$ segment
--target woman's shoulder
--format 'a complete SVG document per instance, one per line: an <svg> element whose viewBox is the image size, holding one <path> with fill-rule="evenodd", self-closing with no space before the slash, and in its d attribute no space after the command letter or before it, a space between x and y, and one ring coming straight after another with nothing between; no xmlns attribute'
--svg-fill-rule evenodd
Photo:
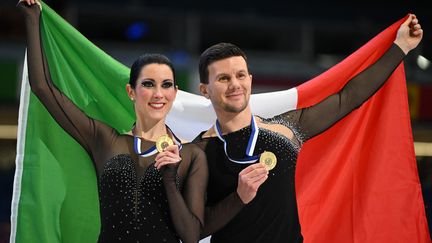
<svg viewBox="0 0 432 243"><path fill-rule="evenodd" d="M191 162L198 162L198 163L207 161L205 152L204 151L199 145L193 142L190 142L182 144L182 154L187 155L188 155L189 158L191 158Z"/></svg>
<svg viewBox="0 0 432 243"><path fill-rule="evenodd" d="M196 144L192 142L190 142L182 144L182 148L180 152L180 156L182 157L182 161L180 165L180 171L183 170L190 171L188 172L195 171L203 171L203 173L206 173L207 169L207 158L205 152Z"/></svg>
<svg viewBox="0 0 432 243"><path fill-rule="evenodd" d="M194 154L199 154L204 153L203 149L194 142L183 142L182 145L182 151L183 149L185 153L186 152Z"/></svg>

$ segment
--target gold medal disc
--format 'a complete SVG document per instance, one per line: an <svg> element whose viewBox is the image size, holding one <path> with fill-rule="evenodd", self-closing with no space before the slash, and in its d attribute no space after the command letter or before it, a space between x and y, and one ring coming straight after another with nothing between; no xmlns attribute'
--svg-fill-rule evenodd
<svg viewBox="0 0 432 243"><path fill-rule="evenodd" d="M264 151L261 155L259 161L266 166L267 170L271 170L275 167L277 163L277 159L274 153L268 151Z"/></svg>
<svg viewBox="0 0 432 243"><path fill-rule="evenodd" d="M159 152L165 151L164 150L164 149L171 145L173 145L173 141L168 135L164 135L160 137L159 137L156 142L156 147Z"/></svg>

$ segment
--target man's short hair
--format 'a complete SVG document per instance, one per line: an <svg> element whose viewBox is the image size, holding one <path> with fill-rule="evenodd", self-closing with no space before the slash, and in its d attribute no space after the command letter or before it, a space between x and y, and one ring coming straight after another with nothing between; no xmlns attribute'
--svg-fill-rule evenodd
<svg viewBox="0 0 432 243"><path fill-rule="evenodd" d="M213 62L231 57L238 56L242 56L247 63L247 58L245 53L241 49L235 45L230 43L219 43L212 46L207 49L201 54L199 64L199 68L200 82L204 84L208 84L209 82L208 76L209 74L208 70L208 66L212 64Z"/></svg>

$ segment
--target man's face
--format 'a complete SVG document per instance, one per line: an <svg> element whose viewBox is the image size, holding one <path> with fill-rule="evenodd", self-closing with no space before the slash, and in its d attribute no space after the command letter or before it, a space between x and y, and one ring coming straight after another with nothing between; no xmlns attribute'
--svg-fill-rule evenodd
<svg viewBox="0 0 432 243"><path fill-rule="evenodd" d="M248 73L247 65L245 59L240 56L234 56L214 62L208 66L209 78L209 84L201 84L200 88L203 95L210 99L216 112L223 112L238 113L242 111L248 106L251 90L252 75Z"/></svg>

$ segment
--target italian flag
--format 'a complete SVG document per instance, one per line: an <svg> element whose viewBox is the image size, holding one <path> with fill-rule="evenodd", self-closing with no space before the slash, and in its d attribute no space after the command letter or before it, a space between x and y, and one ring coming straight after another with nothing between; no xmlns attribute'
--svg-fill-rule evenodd
<svg viewBox="0 0 432 243"><path fill-rule="evenodd" d="M305 143L301 151L297 165L296 185L299 214L304 242L430 242L424 206L416 164L407 98L404 68L402 63L381 89L360 108L351 113L327 131ZM100 225L97 183L95 170L89 156L79 144L61 129L30 90L25 62L22 82L15 180L11 219L12 223L11 242L97 242ZM99 49L47 6L43 4L40 29L43 46L48 62L51 75L57 87L90 116L108 124L121 133L130 130L134 117L132 106L124 88L128 81L129 69ZM250 98L253 113L266 117L272 116L288 110L310 106L339 90L349 79L379 58L392 43L397 29L404 19L401 19L378 35L340 63L317 77L295 88L285 91L255 94ZM181 137L191 140L201 131L207 129L214 123L215 115L209 101L198 95L180 91L167 121L169 126Z"/></svg>

